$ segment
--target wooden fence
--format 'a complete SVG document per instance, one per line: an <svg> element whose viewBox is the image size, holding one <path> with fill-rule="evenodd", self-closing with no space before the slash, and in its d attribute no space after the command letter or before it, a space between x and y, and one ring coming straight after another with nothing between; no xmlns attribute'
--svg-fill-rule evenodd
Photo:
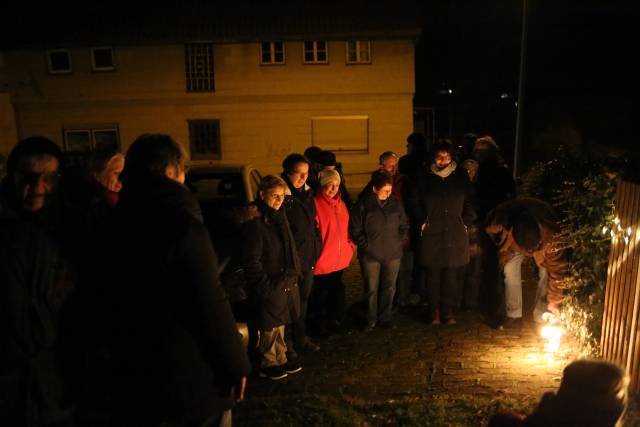
<svg viewBox="0 0 640 427"><path fill-rule="evenodd" d="M612 243L609 257L607 281L606 285L601 343L602 358L626 367L631 379L631 389L637 393L640 388L640 331L639 326L640 306L640 185L622 181L618 186L615 203L616 209L616 218L612 230L602 230L612 234Z"/></svg>

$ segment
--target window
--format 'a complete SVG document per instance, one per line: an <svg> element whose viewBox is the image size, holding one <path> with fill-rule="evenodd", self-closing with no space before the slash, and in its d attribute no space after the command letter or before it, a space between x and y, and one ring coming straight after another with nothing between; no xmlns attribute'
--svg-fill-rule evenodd
<svg viewBox="0 0 640 427"><path fill-rule="evenodd" d="M371 45L369 40L354 40L346 42L346 60L347 64L371 64Z"/></svg>
<svg viewBox="0 0 640 427"><path fill-rule="evenodd" d="M213 43L189 43L185 45L185 58L186 88L187 92L210 92L214 91L214 74L213 51Z"/></svg>
<svg viewBox="0 0 640 427"><path fill-rule="evenodd" d="M64 151L76 153L85 153L95 151L118 151L120 146L119 141L119 136L118 127L114 125L105 125L103 126L71 127L63 129Z"/></svg>
<svg viewBox="0 0 640 427"><path fill-rule="evenodd" d="M113 57L113 49L110 47L95 47L91 48L92 70L95 71L110 71L115 69Z"/></svg>
<svg viewBox="0 0 640 427"><path fill-rule="evenodd" d="M328 58L327 45L326 41L304 41L303 45L304 51L303 53L304 57L304 64L324 64L328 63Z"/></svg>
<svg viewBox="0 0 640 427"><path fill-rule="evenodd" d="M285 53L284 42L280 41L274 42L261 42L261 64L285 64Z"/></svg>
<svg viewBox="0 0 640 427"><path fill-rule="evenodd" d="M191 159L196 160L216 160L221 158L220 131L220 127L219 120L188 120L189 131L189 135L191 155Z"/></svg>
<svg viewBox="0 0 640 427"><path fill-rule="evenodd" d="M67 74L72 72L71 59L70 52L65 49L48 50L47 52L48 70L50 74Z"/></svg>
<svg viewBox="0 0 640 427"><path fill-rule="evenodd" d="M332 151L343 151L368 153L368 137L369 127L368 116L362 115L354 115L352 116L324 116L312 117L311 122L312 145L321 147L324 149Z"/></svg>

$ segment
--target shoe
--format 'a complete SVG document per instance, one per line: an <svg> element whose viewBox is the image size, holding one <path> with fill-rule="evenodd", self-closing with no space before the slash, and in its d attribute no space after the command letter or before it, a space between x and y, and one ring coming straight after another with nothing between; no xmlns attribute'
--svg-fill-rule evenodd
<svg viewBox="0 0 640 427"><path fill-rule="evenodd" d="M429 323L432 325L440 325L441 323L439 317L434 317Z"/></svg>
<svg viewBox="0 0 640 427"><path fill-rule="evenodd" d="M320 350L320 346L313 342L310 338L305 336L300 341L296 346L298 348L303 351L318 351Z"/></svg>
<svg viewBox="0 0 640 427"><path fill-rule="evenodd" d="M447 325L455 325L457 323L455 319L456 318L450 317L443 322Z"/></svg>
<svg viewBox="0 0 640 427"><path fill-rule="evenodd" d="M432 325L437 325L441 324L440 319L440 315L439 310L434 310L429 316L428 323Z"/></svg>
<svg viewBox="0 0 640 427"><path fill-rule="evenodd" d="M507 317L504 321L501 326L504 329L521 329L523 324L522 322L522 318L515 318Z"/></svg>
<svg viewBox="0 0 640 427"><path fill-rule="evenodd" d="M382 321L378 323L379 327L386 329L395 329L396 327L396 325L394 321L390 320L388 321Z"/></svg>
<svg viewBox="0 0 640 427"><path fill-rule="evenodd" d="M374 321L369 321L366 326L363 328L363 332L370 332L375 328L376 324L376 322Z"/></svg>
<svg viewBox="0 0 640 427"><path fill-rule="evenodd" d="M279 380L287 377L288 373L280 366L271 366L260 369L259 376L263 378L268 378L272 380Z"/></svg>
<svg viewBox="0 0 640 427"><path fill-rule="evenodd" d="M302 370L302 366L298 363L294 361L289 360L289 361L280 367L284 370L285 374L293 374L301 371Z"/></svg>

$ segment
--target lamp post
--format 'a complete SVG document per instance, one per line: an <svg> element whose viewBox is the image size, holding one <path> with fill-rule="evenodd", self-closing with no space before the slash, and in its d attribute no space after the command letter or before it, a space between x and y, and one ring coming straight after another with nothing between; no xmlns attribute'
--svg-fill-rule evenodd
<svg viewBox="0 0 640 427"><path fill-rule="evenodd" d="M521 34L520 55L519 78L518 89L517 106L516 127L514 149L513 174L514 179L517 177L520 166L520 157L522 134L522 130L524 103L524 90L525 72L526 50L527 21L526 4L526 0L522 0L522 27Z"/></svg>

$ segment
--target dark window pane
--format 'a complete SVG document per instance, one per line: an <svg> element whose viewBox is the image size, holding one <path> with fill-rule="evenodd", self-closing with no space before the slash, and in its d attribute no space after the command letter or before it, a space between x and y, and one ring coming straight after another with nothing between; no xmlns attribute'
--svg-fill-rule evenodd
<svg viewBox="0 0 640 427"><path fill-rule="evenodd" d="M326 50L326 42L324 41L319 41L315 44L317 44L317 48L319 51L322 50Z"/></svg>
<svg viewBox="0 0 640 427"><path fill-rule="evenodd" d="M326 62L327 58L326 53L326 51L318 51L317 54L317 60L320 62Z"/></svg>
<svg viewBox="0 0 640 427"><path fill-rule="evenodd" d="M94 59L94 63L96 68L113 68L113 60L112 49L108 48L103 49L94 49L93 51Z"/></svg>
<svg viewBox="0 0 640 427"><path fill-rule="evenodd" d="M275 52L274 58L276 63L280 63L284 62L284 55L282 51L278 52Z"/></svg>
<svg viewBox="0 0 640 427"><path fill-rule="evenodd" d="M188 122L189 124L191 155L192 159L220 159L220 142L219 121L215 120L194 120Z"/></svg>
<svg viewBox="0 0 640 427"><path fill-rule="evenodd" d="M304 43L304 47L305 51L313 50L313 42L311 41L305 41Z"/></svg>
<svg viewBox="0 0 640 427"><path fill-rule="evenodd" d="M95 130L94 133L95 151L117 151L119 147L118 140L118 134L116 130Z"/></svg>
<svg viewBox="0 0 640 427"><path fill-rule="evenodd" d="M313 51L305 51L304 56L305 63L306 62L313 62L314 60Z"/></svg>
<svg viewBox="0 0 640 427"><path fill-rule="evenodd" d="M271 56L270 52L264 52L263 50L262 57L262 62L265 63L270 63L271 61Z"/></svg>
<svg viewBox="0 0 640 427"><path fill-rule="evenodd" d="M51 71L67 71L71 69L70 62L69 52L60 51L62 52L50 52Z"/></svg>
<svg viewBox="0 0 640 427"><path fill-rule="evenodd" d="M83 131L65 131L65 145L67 151L75 151L86 152L90 151L91 147L90 142L90 132L82 130Z"/></svg>
<svg viewBox="0 0 640 427"><path fill-rule="evenodd" d="M270 52L270 43L268 42L264 42L261 44L262 48L263 54L266 52Z"/></svg>

